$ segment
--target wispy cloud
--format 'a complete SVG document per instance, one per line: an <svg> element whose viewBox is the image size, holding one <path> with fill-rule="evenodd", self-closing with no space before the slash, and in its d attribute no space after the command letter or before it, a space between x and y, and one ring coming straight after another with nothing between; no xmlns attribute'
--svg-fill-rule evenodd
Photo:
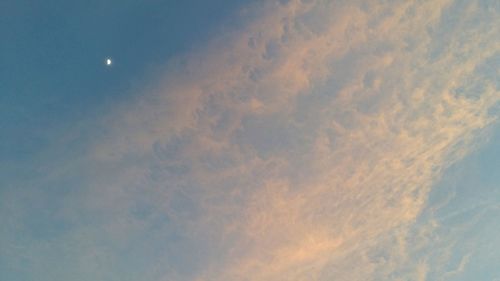
<svg viewBox="0 0 500 281"><path fill-rule="evenodd" d="M85 265L96 257L119 267L138 266L149 280L330 280L393 280L407 274L414 280L425 280L429 265L423 260L410 262L408 232L423 208L430 189L442 170L468 153L474 145L477 133L496 119L488 112L500 99L495 79L477 70L498 53L500 36L498 10L476 1L406 1L395 3L380 1L318 1L270 1L241 12L254 15L244 28L232 30L193 53L172 62L160 84L155 90L118 105L100 126L107 132L96 136L81 166L89 172L78 192L72 193L61 210L65 219L75 224L63 237L67 243L91 243L77 254ZM137 256L121 260L122 253ZM467 261L462 259L458 271Z"/></svg>

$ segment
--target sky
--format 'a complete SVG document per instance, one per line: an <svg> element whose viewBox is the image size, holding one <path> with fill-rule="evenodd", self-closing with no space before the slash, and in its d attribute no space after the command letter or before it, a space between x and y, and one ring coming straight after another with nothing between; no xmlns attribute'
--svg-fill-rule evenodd
<svg viewBox="0 0 500 281"><path fill-rule="evenodd" d="M108 280L178 281L475 280L500 281L500 123L500 2L493 0L368 1L320 0L151 0L49 1L3 0L0 7L0 279L17 281Z"/></svg>

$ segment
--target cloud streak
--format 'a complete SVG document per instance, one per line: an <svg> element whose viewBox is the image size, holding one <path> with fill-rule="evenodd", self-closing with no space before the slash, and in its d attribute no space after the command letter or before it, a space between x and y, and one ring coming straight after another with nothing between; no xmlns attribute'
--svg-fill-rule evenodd
<svg viewBox="0 0 500 281"><path fill-rule="evenodd" d="M410 229L425 206L430 189L443 170L474 149L478 133L496 120L491 112L500 97L495 78L480 72L482 66L499 54L498 6L477 1L407 1L396 3L377 1L318 1L269 1L241 11L249 20L244 26L228 32L197 51L172 62L157 89L117 106L101 123L106 133L95 138L77 168L89 171L80 188L66 198L59 213L75 226L63 234L68 244L86 241L91 244L76 254L95 272L107 273L89 260L98 256L105 265L114 264L119 268L136 263L146 280L364 280L424 280L430 266L422 261L410 268ZM119 253L138 256L125 261L120 260ZM457 267L456 274L468 262L466 257Z"/></svg>

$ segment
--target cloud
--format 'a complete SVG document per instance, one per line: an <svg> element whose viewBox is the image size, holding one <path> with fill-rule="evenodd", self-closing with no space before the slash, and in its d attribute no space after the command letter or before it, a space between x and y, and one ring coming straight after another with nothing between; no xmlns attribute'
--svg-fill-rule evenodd
<svg viewBox="0 0 500 281"><path fill-rule="evenodd" d="M424 281L430 265L421 260L410 269L410 229L423 209L431 187L444 169L467 154L474 145L477 133L496 120L489 112L500 99L494 78L479 73L478 69L498 53L498 10L476 1L406 1L398 3L383 1L270 1L242 11L250 15L245 27L235 29L171 63L156 89L118 105L97 126L102 129L77 167L88 173L78 189L66 198L60 213L75 226L64 234L66 243L91 243L77 253L86 265L94 256L125 271L132 265L148 280L332 280L398 280L404 276ZM88 270L107 272L96 264ZM123 253L137 256L121 259Z"/></svg>

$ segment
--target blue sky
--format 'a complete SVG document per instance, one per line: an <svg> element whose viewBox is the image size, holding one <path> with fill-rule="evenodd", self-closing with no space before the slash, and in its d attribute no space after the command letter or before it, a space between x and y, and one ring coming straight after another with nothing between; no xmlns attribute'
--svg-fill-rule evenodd
<svg viewBox="0 0 500 281"><path fill-rule="evenodd" d="M404 1L399 3L331 0L291 1L196 1L9 1L0 3L0 191L0 280L172 280L176 281L245 280L500 280L500 241L497 234L500 229L500 128L498 124L500 93L500 6L497 1L471 0ZM114 59L111 67L104 65L107 57Z"/></svg>
<svg viewBox="0 0 500 281"><path fill-rule="evenodd" d="M83 2L50 0L45 2L27 1L2 1L1 10L2 24L0 28L3 39L1 50L2 66L0 75L4 78L0 85L2 93L2 128L13 138L2 144L2 152L9 154L15 151L14 159L23 154L32 154L50 141L50 134L46 136L44 131L68 126L71 122L61 122L61 118L77 120L94 113L95 108L131 94L131 87L144 81L156 68L160 68L174 55L184 52L205 41L207 37L223 24L223 19L231 17L231 11L238 8L244 1L181 1L89 1ZM103 60L112 55L116 65L112 70L103 68Z"/></svg>

